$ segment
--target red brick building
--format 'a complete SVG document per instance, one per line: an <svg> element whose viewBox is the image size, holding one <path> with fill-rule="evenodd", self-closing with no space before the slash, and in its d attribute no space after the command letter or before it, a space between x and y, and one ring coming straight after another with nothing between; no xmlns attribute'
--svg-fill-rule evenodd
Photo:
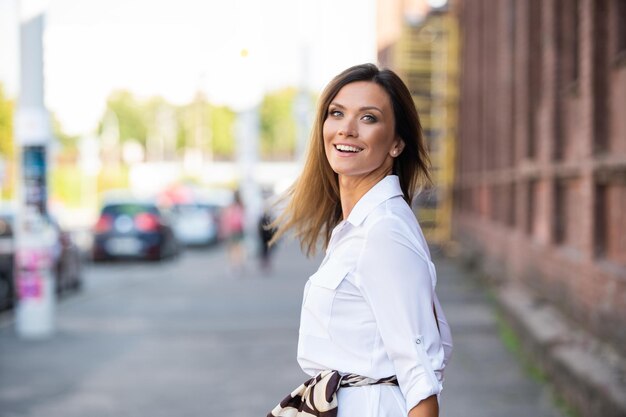
<svg viewBox="0 0 626 417"><path fill-rule="evenodd" d="M556 306L574 322L626 355L626 0L466 0L457 2L462 39L460 108L457 151L453 225L455 237L467 247L478 248L485 269L494 277L517 282L544 300Z"/></svg>

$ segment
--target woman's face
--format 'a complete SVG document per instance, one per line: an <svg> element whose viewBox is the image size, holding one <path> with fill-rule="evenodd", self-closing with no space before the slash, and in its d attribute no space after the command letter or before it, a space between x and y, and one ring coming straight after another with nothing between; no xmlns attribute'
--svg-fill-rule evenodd
<svg viewBox="0 0 626 417"><path fill-rule="evenodd" d="M395 120L392 106L389 96L383 88L374 82L366 81L359 81L345 85L332 100L328 108L327 117L323 126L323 137L326 156L332 169L342 177L349 177L353 179L365 179L370 177L379 179L391 172L394 158L402 151L403 142L395 135Z"/></svg>

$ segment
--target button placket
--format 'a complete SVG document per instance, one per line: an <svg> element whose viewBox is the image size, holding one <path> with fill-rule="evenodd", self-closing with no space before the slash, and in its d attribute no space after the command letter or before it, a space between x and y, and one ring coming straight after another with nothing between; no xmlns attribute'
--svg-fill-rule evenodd
<svg viewBox="0 0 626 417"><path fill-rule="evenodd" d="M339 235L340 235L344 228L347 223L346 221L343 221L335 227L332 232L326 252L325 256L320 265L320 269L327 262L329 257L332 252Z"/></svg>

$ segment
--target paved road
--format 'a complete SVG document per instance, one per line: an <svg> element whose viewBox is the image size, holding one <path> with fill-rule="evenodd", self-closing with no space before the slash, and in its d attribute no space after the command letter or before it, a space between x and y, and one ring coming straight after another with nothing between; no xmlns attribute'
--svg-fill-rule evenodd
<svg viewBox="0 0 626 417"><path fill-rule="evenodd" d="M136 416L165 417L262 416L305 377L295 360L298 319L302 288L307 276L314 271L319 260L305 261L295 245L284 245L278 249L275 271L268 275L260 275L252 264L244 277L231 276L222 248L187 252L177 260L157 264L117 263L88 267L86 288L82 294L64 300L59 304L56 335L50 340L38 342L18 340L6 316L0 325L0 417L117 417ZM453 327L456 347L447 378L442 416L558 416L545 389L527 377L515 360L501 345L492 311L479 286L448 262L439 261L440 296Z"/></svg>

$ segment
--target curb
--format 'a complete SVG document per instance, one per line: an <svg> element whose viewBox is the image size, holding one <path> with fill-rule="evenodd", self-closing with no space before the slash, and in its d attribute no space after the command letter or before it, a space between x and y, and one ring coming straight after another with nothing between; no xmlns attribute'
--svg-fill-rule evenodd
<svg viewBox="0 0 626 417"><path fill-rule="evenodd" d="M507 283L495 288L496 300L503 312L506 319L519 336L524 352L530 355L531 359L540 366L563 399L584 417L626 417L626 359L622 357L614 350L580 328L573 325L556 309L547 303L540 301L519 285Z"/></svg>

